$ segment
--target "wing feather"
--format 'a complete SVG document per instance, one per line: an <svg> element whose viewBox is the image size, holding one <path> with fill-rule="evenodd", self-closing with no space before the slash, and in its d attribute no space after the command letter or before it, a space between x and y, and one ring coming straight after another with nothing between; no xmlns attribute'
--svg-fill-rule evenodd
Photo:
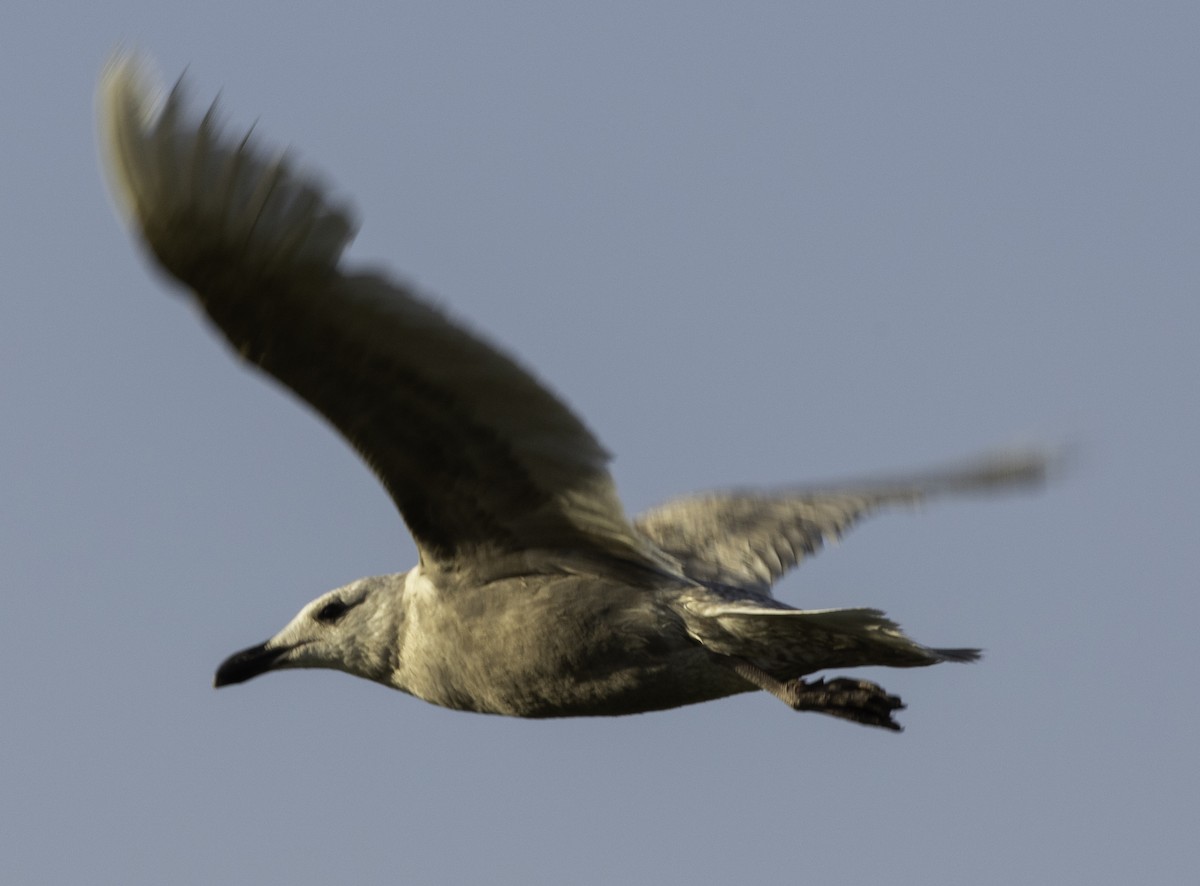
<svg viewBox="0 0 1200 886"><path fill-rule="evenodd" d="M814 554L828 541L836 540L859 520L886 506L915 504L938 494L982 492L1006 487L1038 484L1044 479L1048 459L1041 453L1015 452L994 456L959 467L901 479L853 484L839 488L762 493L750 492L715 493L674 499L635 518L635 527L680 563L685 574L695 581L769 593L771 585L808 555Z"/></svg>
<svg viewBox="0 0 1200 886"><path fill-rule="evenodd" d="M377 275L343 272L339 258L356 231L350 211L327 198L318 183L295 173L287 155L267 156L250 140L224 137L216 121L215 105L197 122L185 114L181 85L159 99L138 60L127 57L112 61L102 80L100 100L102 147L114 193L161 267L191 290L211 320L241 356L294 391L336 427L374 470L402 513L419 546L423 562L460 567L466 558L483 559L486 553L565 548L619 558L640 565L666 569L668 561L628 524L607 469L608 454L574 414L514 361L464 329L406 287Z"/></svg>

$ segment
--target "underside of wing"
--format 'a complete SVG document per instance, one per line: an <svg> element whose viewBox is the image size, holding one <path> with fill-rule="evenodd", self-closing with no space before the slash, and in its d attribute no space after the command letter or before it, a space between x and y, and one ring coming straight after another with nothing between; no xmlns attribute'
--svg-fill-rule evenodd
<svg viewBox="0 0 1200 886"><path fill-rule="evenodd" d="M800 490L769 493L741 492L707 494L673 500L639 515L634 522L636 528L680 563L686 575L695 581L769 593L771 585L808 555L815 553L825 542L836 539L862 518L885 506L913 504L939 494L984 492L1005 487L1036 484L1043 479L1048 461L1039 453L1011 453L990 457L955 468L898 479L849 484L824 490Z"/></svg>
<svg viewBox="0 0 1200 886"><path fill-rule="evenodd" d="M102 82L100 100L102 144L114 193L162 268L188 288L238 354L291 389L332 423L375 471L401 511L428 565L461 566L493 554L562 547L654 568L668 563L626 520L606 466L608 455L579 419L521 367L401 285L377 275L344 273L338 262L355 229L348 211L332 203L313 180L295 173L285 155L267 156L248 138L229 138L216 125L215 105L200 121L187 118L179 87L159 98L136 60L125 58L111 62Z"/></svg>

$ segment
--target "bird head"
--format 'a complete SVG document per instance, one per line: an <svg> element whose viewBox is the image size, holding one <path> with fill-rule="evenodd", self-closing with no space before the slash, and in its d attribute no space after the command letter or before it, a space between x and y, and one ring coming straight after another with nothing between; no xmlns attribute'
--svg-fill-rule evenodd
<svg viewBox="0 0 1200 886"><path fill-rule="evenodd" d="M235 653L220 665L215 675L214 686L219 687L244 682L265 672L290 668L331 668L386 684L396 668L402 610L401 600L407 575L399 574L362 579L328 592L309 603L278 633L263 643Z"/></svg>

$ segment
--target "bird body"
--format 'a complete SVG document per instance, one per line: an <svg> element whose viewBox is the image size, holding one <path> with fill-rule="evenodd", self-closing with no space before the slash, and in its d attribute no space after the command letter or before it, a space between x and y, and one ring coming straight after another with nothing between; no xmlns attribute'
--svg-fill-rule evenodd
<svg viewBox="0 0 1200 886"><path fill-rule="evenodd" d="M161 267L186 287L239 356L293 390L336 428L362 456L395 502L417 543L420 563L408 572L359 580L314 599L274 638L226 659L216 674L216 686L241 682L270 670L304 667L338 668L449 708L522 717L616 715L664 709L762 688L792 706L892 729L901 700L862 680L805 681L803 677L826 669L874 665L909 667L977 659L977 650L931 648L915 642L874 608L797 610L774 599L770 588L779 577L862 517L886 506L911 504L937 494L985 490L1040 482L1046 462L1038 454L1011 454L933 474L824 489L715 493L671 501L629 521L607 470L608 455L579 419L523 368L398 282L342 268L341 254L355 232L351 215L281 155L269 157L249 140L224 136L212 108L199 121L187 118L180 85L160 98L137 61L125 56L111 62L102 79L99 105L103 154L116 200Z"/></svg>
<svg viewBox="0 0 1200 886"><path fill-rule="evenodd" d="M445 587L416 572L409 574L407 614L419 628L405 636L403 662L393 685L426 700L452 708L528 717L630 714L703 701L752 688L727 670L710 663L702 647L691 641L667 587L639 587L593 575L532 575L505 579L492 586ZM522 601L518 608L510 605L514 596Z"/></svg>

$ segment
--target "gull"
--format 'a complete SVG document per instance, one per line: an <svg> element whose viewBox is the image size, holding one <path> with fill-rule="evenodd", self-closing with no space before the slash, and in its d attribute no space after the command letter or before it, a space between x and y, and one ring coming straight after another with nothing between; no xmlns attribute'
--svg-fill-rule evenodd
<svg viewBox="0 0 1200 886"><path fill-rule="evenodd" d="M288 668L334 668L452 709L533 718L628 714L667 709L762 689L790 706L896 731L901 700L872 682L846 677L805 679L816 672L865 666L912 667L977 660L979 650L919 645L875 608L795 609L771 595L776 580L860 519L884 507L916 503L935 495L1034 485L1042 480L1047 460L1037 452L1004 452L954 468L897 479L813 488L709 493L670 501L630 521L618 499L605 450L575 414L526 370L399 281L346 267L340 258L357 230L351 213L289 159L222 131L215 103L200 118L187 112L182 79L165 93L139 57L114 56L102 75L97 102L103 163L115 201L157 264L186 289L239 356L300 396L346 438L386 488L416 542L419 563L406 572L356 580L314 599L271 639L228 657L214 675L218 687Z"/></svg>

